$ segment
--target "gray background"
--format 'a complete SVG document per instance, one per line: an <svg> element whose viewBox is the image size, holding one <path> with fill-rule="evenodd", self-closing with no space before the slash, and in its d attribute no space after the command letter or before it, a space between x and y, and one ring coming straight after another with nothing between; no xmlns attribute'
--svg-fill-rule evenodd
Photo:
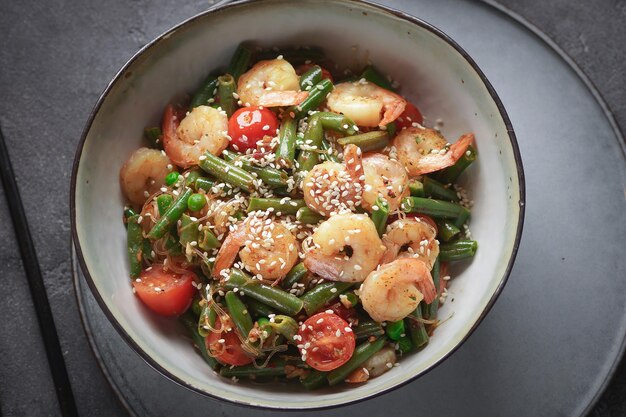
<svg viewBox="0 0 626 417"><path fill-rule="evenodd" d="M171 2L160 1L160 7L145 7L147 0L98 2L94 0L74 2L60 0L12 2L3 0L0 5L0 120L9 148L40 262L81 416L124 415L97 366L82 330L71 284L68 201L71 164L77 142L89 112L106 84L131 55L145 43L177 22L172 16L190 16L206 8L207 1ZM3 288L0 310L0 406L4 416L57 416L59 412L21 262L14 240L3 191L0 189L0 218L5 220L0 228L0 264ZM551 37L572 57L595 84L608 103L621 127L626 127L626 92L623 72L626 55L626 1L609 0L579 1L501 0L500 2L528 19ZM626 362L620 367L611 385L592 414L598 416L626 415Z"/></svg>

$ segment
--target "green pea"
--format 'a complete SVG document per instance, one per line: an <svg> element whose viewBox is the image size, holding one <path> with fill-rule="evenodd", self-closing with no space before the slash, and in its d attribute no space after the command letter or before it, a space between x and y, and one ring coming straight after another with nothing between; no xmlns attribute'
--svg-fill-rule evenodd
<svg viewBox="0 0 626 417"><path fill-rule="evenodd" d="M203 195L198 193L193 193L189 198L187 204L189 210L194 211L198 211L202 209L205 205L206 204L206 200L204 196Z"/></svg>
<svg viewBox="0 0 626 417"><path fill-rule="evenodd" d="M400 321L391 322L387 323L386 332L390 339L397 341L401 338L405 331L404 320L398 320Z"/></svg>
<svg viewBox="0 0 626 417"><path fill-rule="evenodd" d="M174 171L172 171L166 175L165 180L166 185L170 186L174 184L178 180L179 174L178 172Z"/></svg>

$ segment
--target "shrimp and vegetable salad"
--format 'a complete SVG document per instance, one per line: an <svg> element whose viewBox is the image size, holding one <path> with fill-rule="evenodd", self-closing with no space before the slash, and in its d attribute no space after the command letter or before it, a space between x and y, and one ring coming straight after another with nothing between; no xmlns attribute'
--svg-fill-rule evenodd
<svg viewBox="0 0 626 417"><path fill-rule="evenodd" d="M421 112L371 65L354 75L344 70L343 79L327 70L332 66L320 50L304 48L279 52L258 50L240 44L226 72L208 76L193 98L166 106L160 126L145 129L148 145L133 152L120 171L121 188L129 203L124 212L131 283L136 296L154 313L179 319L209 367L227 379L298 380L307 390L342 383L363 383L394 368L401 356L423 349L440 322L436 312L447 296L447 263L472 257L478 248L468 229L471 201L455 181L477 157L471 132L451 143L435 128L425 127Z"/></svg>

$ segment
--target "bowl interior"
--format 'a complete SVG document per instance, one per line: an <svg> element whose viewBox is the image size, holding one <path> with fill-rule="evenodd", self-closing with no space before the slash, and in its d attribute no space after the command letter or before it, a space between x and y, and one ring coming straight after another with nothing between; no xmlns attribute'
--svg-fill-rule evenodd
<svg viewBox="0 0 626 417"><path fill-rule="evenodd" d="M79 254L96 297L118 329L149 362L173 379L215 397L250 405L285 408L306 408L332 406L361 399L391 388L429 369L453 350L480 320L503 282L514 251L520 217L520 189L514 149L499 108L480 76L461 53L425 25L418 25L373 6L345 1L299 1L277 0L236 5L194 18L160 38L132 60L111 84L96 110L76 166L74 223ZM243 40L252 40L263 46L300 45L320 46L341 67L359 67L369 60L400 83L402 93L419 106L431 127L437 119L443 120L442 131L450 141L455 141L464 132L475 132L480 161L465 175L464 181L474 201L471 230L480 247L472 262L461 266L449 289L450 296L440 311L440 317L446 320L423 351L402 358L401 365L363 385L308 392L301 390L297 384L264 385L224 380L208 369L175 322L157 318L143 307L130 291L125 246L125 230L121 220L124 201L119 188L118 171L127 158L140 145L143 127L158 124L164 105L183 92L193 92L209 71L227 64L236 46Z"/></svg>

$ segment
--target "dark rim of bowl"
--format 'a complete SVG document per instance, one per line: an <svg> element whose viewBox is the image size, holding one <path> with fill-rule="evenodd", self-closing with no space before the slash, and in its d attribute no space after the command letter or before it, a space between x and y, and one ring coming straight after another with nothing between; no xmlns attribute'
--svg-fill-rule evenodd
<svg viewBox="0 0 626 417"><path fill-rule="evenodd" d="M187 19L163 33L147 44L131 57L117 73L101 94L89 117L80 139L73 163L71 182L70 205L71 231L79 263L92 293L108 319L120 335L147 364L173 382L192 391L217 400L257 409L269 409L279 411L312 410L320 410L345 406L373 398L401 387L431 371L463 345L490 311L509 278L519 247L523 228L525 208L525 180L522 161L516 137L509 117L496 91L476 63L464 49L444 32L423 20L404 12L366 0L343 0L343 2L357 6L364 5L402 19L429 31L444 41L464 58L480 78L494 101L505 125L512 148L518 176L519 198L519 211L517 228L512 250L502 279L475 323L456 346L427 368L420 372L393 386L355 400L333 405L299 408L286 408L258 405L222 398L193 386L172 374L140 348L115 318L98 292L93 279L87 269L78 237L76 221L76 188L78 167L87 135L100 108L112 88L130 66L152 46L169 37L183 27L209 14L231 8L239 7L258 2L258 0L240 0L224 4L200 13Z"/></svg>

